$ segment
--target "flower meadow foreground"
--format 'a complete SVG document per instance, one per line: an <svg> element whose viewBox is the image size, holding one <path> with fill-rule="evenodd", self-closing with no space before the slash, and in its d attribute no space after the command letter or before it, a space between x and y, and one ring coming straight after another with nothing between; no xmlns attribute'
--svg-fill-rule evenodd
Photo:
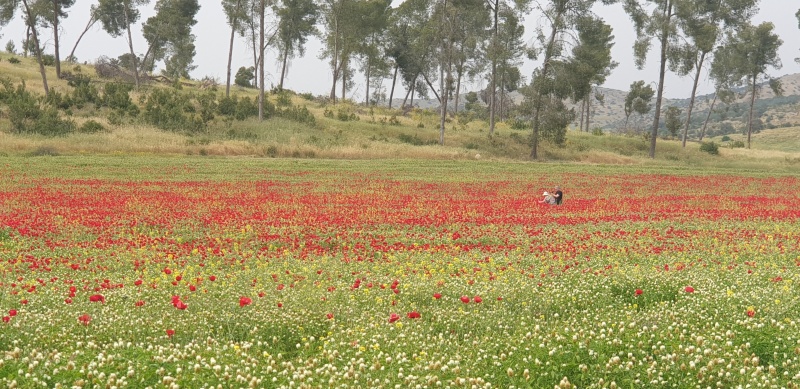
<svg viewBox="0 0 800 389"><path fill-rule="evenodd" d="M552 166L425 166L311 165L197 160L200 167L182 161L91 164L77 160L29 165L15 160L0 167L0 387L11 388L319 388L627 388L634 387L695 388L797 388L800 381L800 178L629 171L625 169L548 173ZM557 184L565 190L565 202L559 206L538 204L539 194ZM207 168L217 168L225 173L205 174Z"/></svg>

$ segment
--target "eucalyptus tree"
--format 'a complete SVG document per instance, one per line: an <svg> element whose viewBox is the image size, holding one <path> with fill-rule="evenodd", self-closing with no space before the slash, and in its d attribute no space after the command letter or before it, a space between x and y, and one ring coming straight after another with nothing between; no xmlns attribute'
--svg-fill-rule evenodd
<svg viewBox="0 0 800 389"><path fill-rule="evenodd" d="M515 36L521 28L524 33L524 27L518 23L520 15L528 11L531 0L513 0L513 4L505 0L485 0L491 13L492 25L491 38L487 52L491 62L491 73L489 77L490 84L489 89L489 134L493 134L495 126L496 101L498 73L498 67L504 60L509 61L520 56L514 54L518 51L513 48L509 51L508 40L509 36ZM501 36L504 33L507 35L504 40ZM523 47L522 45L515 45L516 48Z"/></svg>
<svg viewBox="0 0 800 389"><path fill-rule="evenodd" d="M398 71L403 83L406 87L406 94L401 105L404 106L410 95L413 104L414 94L419 91L424 93L424 89L417 88L420 75L429 72L433 65L431 59L434 53L433 36L430 32L431 28L430 24L431 16L429 0L406 0L391 12L387 37L387 45L386 54L394 63L395 68L390 95L390 107L391 107Z"/></svg>
<svg viewBox="0 0 800 389"><path fill-rule="evenodd" d="M384 50L385 32L391 11L391 0L373 0L371 1L362 1L355 3L357 10L356 14L361 16L356 19L358 27L353 37L358 43L354 49L354 55L360 59L361 69L365 76L366 82L365 103L369 106L371 81L376 74L381 77L385 74L388 66Z"/></svg>
<svg viewBox="0 0 800 389"><path fill-rule="evenodd" d="M568 73L563 65L568 46L576 44L575 39L567 40L576 29L579 22L592 15L591 8L598 0L549 0L536 5L546 21L537 34L540 47L536 50L541 57L542 63L534 72L532 83L526 90L526 100L532 114L531 152L530 156L533 160L538 158L538 146L542 124L547 124L543 129L557 132L550 138L561 139L559 132L565 130L556 128L569 116L564 112L565 108L561 98L570 96L569 90L564 90L565 84L558 81L558 77L567 77ZM602 0L602 4L610 4L616 0ZM543 121L541 117L543 112L549 116Z"/></svg>
<svg viewBox="0 0 800 389"><path fill-rule="evenodd" d="M660 47L660 56L659 81L656 94L655 109L653 125L650 137L650 146L649 157L655 158L656 141L658 134L669 49L670 45L679 45L679 33L677 15L677 4L681 1L690 1L688 0L625 0L624 8L633 21L637 36L634 46L634 55L636 64L640 69L644 67L652 40L657 40Z"/></svg>
<svg viewBox="0 0 800 389"><path fill-rule="evenodd" d="M458 113L460 90L465 77L471 80L480 73L482 73L485 66L484 56L480 54L481 44L487 40L488 36L487 31L491 24L490 16L486 11L486 1L465 1L453 2L459 6L453 8L457 14L453 17L460 21L454 25L453 34L453 70L455 74L454 106L454 113Z"/></svg>
<svg viewBox="0 0 800 389"><path fill-rule="evenodd" d="M637 113L641 115L647 114L652 108L650 103L655 92L651 86L640 80L634 82L630 85L630 89L625 98L624 107L624 112L626 117L625 124L625 128L627 131L629 118L633 112Z"/></svg>
<svg viewBox="0 0 800 389"><path fill-rule="evenodd" d="M192 27L197 23L196 15L200 8L198 0L158 0L155 6L156 14L148 19L143 25L143 34L149 45L142 62L142 68L153 69L156 61L163 60L165 65L164 74L175 79L182 77L189 78L189 72L195 68L192 64L195 53L194 36L191 32Z"/></svg>
<svg viewBox="0 0 800 389"><path fill-rule="evenodd" d="M525 54L526 46L523 39L525 29L520 18L521 14L517 9L510 7L502 7L499 16L501 22L499 32L499 46L494 46L498 51L494 53L497 57L496 68L490 76L490 83L494 80L496 86L490 88L487 100L491 107L497 105L491 93L493 88L499 95L500 101L498 109L494 112L495 118L499 112L501 122L507 110L506 97L508 93L517 90L524 81L519 68L522 64L522 58ZM490 134L494 126L490 116ZM491 109L488 114L492 115Z"/></svg>
<svg viewBox="0 0 800 389"><path fill-rule="evenodd" d="M695 70L692 90L682 137L682 147L686 146L687 138L694 106L697 90L703 66L723 36L723 32L734 29L750 20L757 10L758 0L705 0L701 1L682 1L677 3L677 19L685 38L683 43L670 47L671 70L682 76L688 75L691 71Z"/></svg>
<svg viewBox="0 0 800 389"><path fill-rule="evenodd" d="M41 10L42 17L46 24L52 27L53 33L54 54L55 60L56 74L58 78L61 78L60 49L59 29L60 21L68 16L66 10L74 5L75 0L41 0L38 4Z"/></svg>
<svg viewBox="0 0 800 389"><path fill-rule="evenodd" d="M317 33L316 25L318 16L318 7L314 0L282 0L279 5L275 5L275 13L278 19L277 42L281 52L281 68L279 86L279 90L283 90L284 82L288 65L288 60L297 55L303 56L305 52L305 45L309 37Z"/></svg>
<svg viewBox="0 0 800 389"><path fill-rule="evenodd" d="M222 0L222 5L226 16L227 22L231 27L227 66L226 71L226 97L230 97L230 89L232 74L232 68L233 50L235 39L237 32L240 36L244 37L246 31L244 27L245 23L242 21L250 15L245 11L251 8L247 5L253 0Z"/></svg>
<svg viewBox="0 0 800 389"><path fill-rule="evenodd" d="M601 19L594 17L587 16L578 20L576 27L579 41L577 45L573 47L568 76L572 81L572 96L574 101L583 101L585 109L586 128L588 132L591 112L590 108L592 97L601 102L603 97L592 91L595 87L603 84L610 73L618 64L611 58L611 51L614 37L612 33L613 29Z"/></svg>
<svg viewBox="0 0 800 389"><path fill-rule="evenodd" d="M3 26L13 19L18 7L22 13L23 18L26 25L31 34L34 51L36 55L43 84L45 95L49 97L49 90L46 73L42 57L42 50L36 24L42 24L42 14L34 7L36 4L27 0L0 0L0 26ZM25 42L27 47L29 42Z"/></svg>
<svg viewBox="0 0 800 389"><path fill-rule="evenodd" d="M137 22L140 17L140 13L138 7L149 3L149 0L99 0L97 10L99 19L105 31L113 37L119 37L127 32L127 40L133 65L131 69L134 73L137 90L140 86L140 82L138 58L133 47L133 42L131 26Z"/></svg>
<svg viewBox="0 0 800 389"><path fill-rule="evenodd" d="M754 119L753 115L754 105L758 94L759 84L767 79L771 88L776 95L782 94L782 88L779 80L768 79L767 70L771 67L779 70L782 66L778 51L783 42L774 31L774 25L770 22L764 22L757 26L748 24L744 26L734 35L730 37L727 45L722 49L724 52L723 56L729 59L734 81L738 79L738 83L747 85L751 94L750 98L749 117L747 125L747 149L751 147L751 137Z"/></svg>

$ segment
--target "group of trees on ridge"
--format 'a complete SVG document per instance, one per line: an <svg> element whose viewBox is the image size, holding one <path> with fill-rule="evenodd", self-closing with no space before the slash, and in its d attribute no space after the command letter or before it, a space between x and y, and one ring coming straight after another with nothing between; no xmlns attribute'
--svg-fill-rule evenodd
<svg viewBox="0 0 800 389"><path fill-rule="evenodd" d="M277 90L282 90L290 59L305 55L305 46L309 38L317 35L325 45L321 57L329 62L332 80L329 98L333 102L346 98L359 74L365 78L367 104L386 99L383 82L390 80L388 101L391 109L398 80L406 87L403 102L432 93L440 105L440 144L444 144L446 118L457 111L464 81L485 78L489 87L481 93L488 106L489 135L494 133L496 118L512 115L530 125L531 158L536 159L540 139L563 144L567 126L578 118L578 112L564 103L570 101L579 106L581 129L590 129L590 106L603 98L595 91L617 65L611 56L614 37L610 26L592 11L593 7L620 3L633 22L637 39L632 49L637 66L643 67L651 49L659 54L659 80L655 89L641 81L633 83L625 101L625 115L654 111L649 154L654 157L662 111L671 133L683 126L682 139L685 147L700 74L707 65L715 87L714 100L730 101L734 88L746 86L750 94L747 148L754 120L753 109L760 85L767 80L767 69L782 67L777 51L782 43L771 22L751 25L759 0L405 0L393 8L391 0L221 0L230 32L225 96L230 97L232 54L239 36L252 50L253 67L241 67L235 76L238 83L258 86L258 119L265 118L265 59L267 47L278 53L280 81ZM155 0L155 15L143 21L141 30L148 47L144 54L134 51L132 27L140 22L140 10L151 0L99 0L91 6L86 27L64 60L75 61L74 52L83 37L98 21L107 35L124 38L130 51L115 60L132 74L135 87L160 64L163 77L188 79L196 52L192 31L200 5L198 0ZM57 77L63 77L60 26L76 0L0 0L0 28L17 16L27 22L22 51L36 56L46 95L50 94L43 59L43 35L51 34ZM694 86L684 119L679 109L662 107L666 71L693 78ZM526 45L523 41L525 17L538 18L534 44ZM540 63L527 83L519 69L526 58ZM511 113L507 93L518 90L525 96L524 102ZM770 79L769 84L778 96L782 85ZM5 51L15 50L12 40ZM796 12L800 29L800 9ZM705 125L698 138L704 137Z"/></svg>

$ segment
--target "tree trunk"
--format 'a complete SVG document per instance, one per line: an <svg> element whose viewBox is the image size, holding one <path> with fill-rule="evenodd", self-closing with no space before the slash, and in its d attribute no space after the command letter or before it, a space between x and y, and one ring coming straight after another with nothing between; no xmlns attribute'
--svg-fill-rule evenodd
<svg viewBox="0 0 800 389"><path fill-rule="evenodd" d="M751 140L753 117L754 103L756 99L757 89L758 88L757 83L757 75L753 75L752 84L751 99L749 111L748 129L747 136L747 149L751 149Z"/></svg>
<svg viewBox="0 0 800 389"><path fill-rule="evenodd" d="M668 38L668 25L671 19L672 4L671 1L666 1L664 13L666 17L665 21L666 25L662 26L661 39L661 54L660 65L659 82L657 92L655 108L654 122L651 134L649 157L653 159L655 158L655 154L656 142L658 134L664 87L667 60Z"/></svg>
<svg viewBox="0 0 800 389"><path fill-rule="evenodd" d="M366 73L366 97L365 102L367 106L370 106L370 100L369 96L370 88L370 61L368 56L367 60Z"/></svg>
<svg viewBox="0 0 800 389"><path fill-rule="evenodd" d="M339 77L338 50L339 50L338 19L334 20L334 45L332 53L332 69L333 81L330 94L330 98L333 104L337 103L336 102L336 89L337 81Z"/></svg>
<svg viewBox="0 0 800 389"><path fill-rule="evenodd" d="M226 97L230 97L230 91L232 72L232 63L233 49L236 29L237 23L236 15L238 15L240 9L241 1L242 0L238 0L236 6L236 11L233 19L231 25L231 31L229 47L228 61L227 66L226 89Z"/></svg>
<svg viewBox="0 0 800 389"><path fill-rule="evenodd" d="M342 102L346 102L346 89L347 75L348 77L347 70L347 66L345 66L345 62L343 57L340 61L341 66L342 64L342 68L340 71L342 80L341 89L341 95L340 99Z"/></svg>
<svg viewBox="0 0 800 389"><path fill-rule="evenodd" d="M462 72L460 69L458 72L457 78L455 95L454 100L454 114L457 115L458 113L460 97L460 89L462 76Z"/></svg>
<svg viewBox="0 0 800 389"><path fill-rule="evenodd" d="M717 100L718 94L718 90L716 90L714 95L714 99L713 100L705 121L703 127L699 136L699 141L702 141L705 135L706 129L712 113L713 113L713 109Z"/></svg>
<svg viewBox="0 0 800 389"><path fill-rule="evenodd" d="M395 65L395 68L392 80L392 85L390 94L389 99L388 108L390 109L392 108L393 98L397 76L399 66Z"/></svg>
<svg viewBox="0 0 800 389"><path fill-rule="evenodd" d="M92 14L91 16L90 14L90 19L82 33L80 35L72 49L69 56L67 60L69 61L73 61L75 57L74 58L74 54L78 45L84 36L92 26L96 23L98 19L96 18L94 14Z"/></svg>
<svg viewBox="0 0 800 389"><path fill-rule="evenodd" d="M489 136L493 135L495 127L496 96L497 57L499 10L499 0L495 0L493 4L494 28L492 42L492 52L491 56L492 60L492 70L490 86L489 119Z"/></svg>
<svg viewBox="0 0 800 389"><path fill-rule="evenodd" d="M591 96L588 96L586 100L586 118L585 129L587 133L590 132L590 126L591 106Z"/></svg>
<svg viewBox="0 0 800 389"><path fill-rule="evenodd" d="M46 71L43 62L40 43L39 42L37 31L35 27L35 20L28 4L28 0L23 0L22 2L25 8L26 16L26 21L31 31L35 47L37 59L45 93L45 97L49 97L49 89L47 80Z"/></svg>
<svg viewBox="0 0 800 389"><path fill-rule="evenodd" d="M531 140L532 148L530 158L534 159L538 159L538 149L539 127L540 125L539 118L543 97L541 91L539 90L540 86L537 86L534 91L535 95L533 125L533 130ZM557 33L561 18L561 14L557 14L553 21L551 33L547 46L545 56L543 60L542 71L540 77L546 77Z"/></svg>
<svg viewBox="0 0 800 389"><path fill-rule="evenodd" d="M583 130L584 121L585 109L588 98L589 97L582 99L581 106L581 112L579 126L579 131L582 132Z"/></svg>
<svg viewBox="0 0 800 389"><path fill-rule="evenodd" d="M265 39L265 9L266 5L265 0L260 0L259 17L260 21L259 34L259 88L259 121L263 121L264 119L265 86L264 78L265 58L264 59L265 51L265 45L264 47Z"/></svg>
<svg viewBox="0 0 800 389"><path fill-rule="evenodd" d="M129 4L125 3L123 9L125 21L127 28L128 42L131 55L134 67L135 84L137 91L140 87L139 70L138 59L134 50L132 40L132 36L129 17Z"/></svg>
<svg viewBox="0 0 800 389"><path fill-rule="evenodd" d="M280 76L279 91L283 91L284 87L284 83L287 67L288 57L288 53L289 51L287 47L284 51L282 63L281 78Z"/></svg>
<svg viewBox="0 0 800 389"><path fill-rule="evenodd" d="M422 74L424 79L431 90L437 99L438 102L442 103L442 99L436 91L436 90L432 85L427 77L427 75L423 72Z"/></svg>
<svg viewBox="0 0 800 389"><path fill-rule="evenodd" d="M54 51L56 72L57 78L61 79L60 51L58 25L60 9L58 0L53 0L54 12L53 24L54 38Z"/></svg>
<svg viewBox="0 0 800 389"><path fill-rule="evenodd" d="M444 69L444 63L440 67L440 83L442 95L440 100L441 104L440 121L440 140L439 142L442 147L444 144L444 137L446 121L447 111L447 81L444 77L445 72Z"/></svg>
<svg viewBox="0 0 800 389"><path fill-rule="evenodd" d="M690 126L690 122L694 104L695 104L696 93L698 85L702 67L703 62L707 52L702 52L701 55L700 60L697 65L697 69L696 74L694 79L694 83L691 96L689 105L687 111L687 116L686 123L684 129L682 143L682 147L685 148L686 146L688 131Z"/></svg>

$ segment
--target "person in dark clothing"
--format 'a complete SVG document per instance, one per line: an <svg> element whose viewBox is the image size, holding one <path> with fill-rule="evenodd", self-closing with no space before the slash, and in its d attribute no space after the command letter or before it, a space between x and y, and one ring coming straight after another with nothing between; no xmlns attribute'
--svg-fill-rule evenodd
<svg viewBox="0 0 800 389"><path fill-rule="evenodd" d="M561 205L562 203L563 197L563 193L560 188L559 186L555 186L555 192L551 195L555 198L556 204L557 205Z"/></svg>

